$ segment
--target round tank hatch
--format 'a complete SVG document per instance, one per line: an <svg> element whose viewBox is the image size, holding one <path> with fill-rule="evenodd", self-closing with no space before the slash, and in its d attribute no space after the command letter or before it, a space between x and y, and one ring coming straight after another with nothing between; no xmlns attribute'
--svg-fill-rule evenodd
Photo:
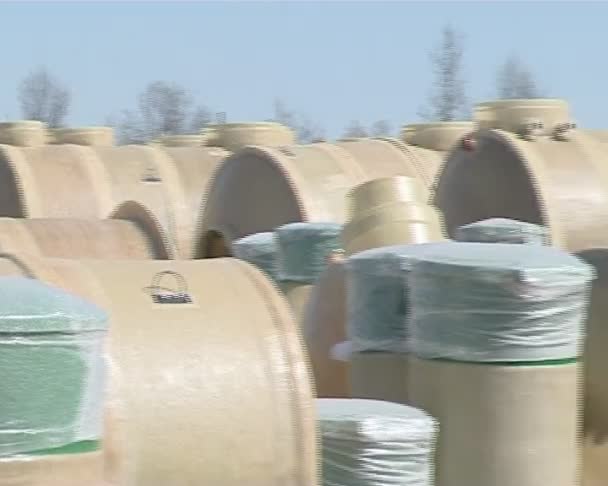
<svg viewBox="0 0 608 486"><path fill-rule="evenodd" d="M50 143L55 144L72 144L76 145L106 147L114 145L114 130L110 127L98 126L100 127L82 127L55 129L50 130Z"/></svg>
<svg viewBox="0 0 608 486"><path fill-rule="evenodd" d="M242 122L238 123L229 123L212 125L212 133L215 133L215 144L232 151L236 151L249 145L256 145L272 147L276 146L291 145L296 144L296 137L294 132L289 128L279 123L271 122Z"/></svg>
<svg viewBox="0 0 608 486"><path fill-rule="evenodd" d="M474 123L466 121L457 121L455 122L444 122L413 124L405 125L401 131L401 136L402 140L409 144L437 151L448 151L464 136L468 133L474 130Z"/></svg>
<svg viewBox="0 0 608 486"><path fill-rule="evenodd" d="M48 141L49 135L46 124L40 121L28 120L21 120L23 121L5 122L0 122L0 144L28 147L33 147L46 145Z"/></svg>
<svg viewBox="0 0 608 486"><path fill-rule="evenodd" d="M514 133L522 133L522 131L538 135L550 135L554 133L556 128L570 122L569 104L565 101L560 99L514 99L512 100L500 100L480 103L475 106L474 113L474 120L480 129L500 129Z"/></svg>

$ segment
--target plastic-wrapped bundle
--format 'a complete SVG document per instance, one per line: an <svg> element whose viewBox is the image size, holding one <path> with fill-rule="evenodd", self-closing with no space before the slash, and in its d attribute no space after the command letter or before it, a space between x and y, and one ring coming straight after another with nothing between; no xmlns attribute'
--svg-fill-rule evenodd
<svg viewBox="0 0 608 486"><path fill-rule="evenodd" d="M400 245L367 250L350 257L347 261L347 328L354 352L374 351L397 352L406 352L408 344L408 325L409 305L407 295L407 279L411 262L433 247L435 243L428 244Z"/></svg>
<svg viewBox="0 0 608 486"><path fill-rule="evenodd" d="M19 277L0 277L0 366L2 377L2 386L0 390L0 457L35 452L36 455L83 452L97 449L101 435L104 382L103 344L107 323L106 313L92 304L35 280Z"/></svg>
<svg viewBox="0 0 608 486"><path fill-rule="evenodd" d="M581 367L579 363L590 284L594 273L591 267L575 257L551 247L517 244L448 242L436 245L413 263L410 277L411 331L408 389L409 403L428 411L441 422L437 453L437 486L536 486L540 484L570 486L579 482L579 424Z"/></svg>
<svg viewBox="0 0 608 486"><path fill-rule="evenodd" d="M429 486L433 484L433 469L432 458L437 430L437 423L433 418L421 410L403 405L376 400L344 399L317 399L318 413L322 446L322 464L323 486Z"/></svg>
<svg viewBox="0 0 608 486"><path fill-rule="evenodd" d="M475 362L536 361L579 357L584 334L583 328L594 271L591 266L571 255L550 247L522 245L446 242L430 246L412 263L410 301L414 312L411 321L411 347L420 358L441 358Z"/></svg>
<svg viewBox="0 0 608 486"><path fill-rule="evenodd" d="M501 218L491 218L459 227L455 232L455 240L463 242L496 243L529 244L545 245L548 241L548 234L546 228L540 225L516 220Z"/></svg>
<svg viewBox="0 0 608 486"><path fill-rule="evenodd" d="M340 249L340 236L342 225L335 223L318 223L300 222L286 224L276 229L276 233L278 245L278 268L280 280L304 283L313 283L320 275L327 265L327 259L333 251Z"/></svg>
<svg viewBox="0 0 608 486"><path fill-rule="evenodd" d="M238 258L246 261L256 266L262 270L274 280L277 280L277 264L276 260L277 256L277 245L274 233L270 232L262 232L247 236L233 242L232 244L234 256Z"/></svg>

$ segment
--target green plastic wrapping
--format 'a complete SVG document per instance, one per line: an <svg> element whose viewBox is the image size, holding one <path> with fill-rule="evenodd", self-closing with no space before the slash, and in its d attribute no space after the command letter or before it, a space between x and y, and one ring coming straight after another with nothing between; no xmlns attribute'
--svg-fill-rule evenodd
<svg viewBox="0 0 608 486"><path fill-rule="evenodd" d="M348 258L346 263L347 315L347 330L352 352L380 351L385 352L408 352L409 322L410 307L408 293L409 264L437 243L425 244L397 245L366 250Z"/></svg>
<svg viewBox="0 0 608 486"><path fill-rule="evenodd" d="M548 234L546 228L540 225L516 220L501 218L491 218L459 227L455 233L455 240L463 242L498 243L525 244L530 244L543 245L548 244Z"/></svg>
<svg viewBox="0 0 608 486"><path fill-rule="evenodd" d="M278 276L280 280L311 284L315 282L327 265L326 259L332 252L341 248L340 239L342 225L335 223L319 223L299 222L283 225L275 230L278 244Z"/></svg>
<svg viewBox="0 0 608 486"><path fill-rule="evenodd" d="M277 256L278 248L275 235L271 232L262 232L247 236L233 242L232 244L234 256L238 258L246 261L258 267L274 280L277 281Z"/></svg>
<svg viewBox="0 0 608 486"><path fill-rule="evenodd" d="M594 268L574 256L552 247L493 243L474 243L446 242L433 245L412 263L409 282L412 311L410 331L410 350L417 356L428 359L446 359L468 362L545 362L553 360L575 359L580 356L584 337L584 324L588 309L591 283L594 277Z"/></svg>
<svg viewBox="0 0 608 486"><path fill-rule="evenodd" d="M107 327L107 316L104 311L86 301L36 280L19 277L0 277L0 365L2 380L0 391L0 456L34 453L61 448L76 450L75 443L100 440L102 427L102 412L105 382L105 370L103 343Z"/></svg>
<svg viewBox="0 0 608 486"><path fill-rule="evenodd" d="M424 411L404 405L377 400L355 399L316 399L319 420L322 449L322 468L323 486L433 486L433 456L438 426L436 421Z"/></svg>

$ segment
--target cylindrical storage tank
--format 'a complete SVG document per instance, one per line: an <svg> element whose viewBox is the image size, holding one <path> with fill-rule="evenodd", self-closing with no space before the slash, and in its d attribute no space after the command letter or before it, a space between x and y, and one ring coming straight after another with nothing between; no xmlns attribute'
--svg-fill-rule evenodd
<svg viewBox="0 0 608 486"><path fill-rule="evenodd" d="M0 439L0 484L34 486L91 484L99 486L103 478L103 458L101 447L105 379L104 344L107 327L107 316L103 310L77 297L30 278L9 276L0 278L0 335L0 340L3 387L0 393L0 419L4 425Z"/></svg>
<svg viewBox="0 0 608 486"><path fill-rule="evenodd" d="M72 145L50 145L38 147L11 147L7 145L0 145L0 216L11 217L44 218L103 218L112 210L113 204L110 184L104 167L91 148Z"/></svg>
<svg viewBox="0 0 608 486"><path fill-rule="evenodd" d="M0 252L25 252L41 256L65 258L104 258L127 259L146 259L150 258L167 259L173 256L170 252L166 239L162 237L160 228L148 228L141 226L136 222L117 219L111 220L47 219L22 219L0 218Z"/></svg>
<svg viewBox="0 0 608 486"><path fill-rule="evenodd" d="M417 180L402 176L371 180L356 187L347 195L350 202L350 219L345 226L342 235L343 246L346 254L350 255L368 249L399 244L418 243L441 240L442 236L441 219L436 209L426 204L423 189Z"/></svg>
<svg viewBox="0 0 608 486"><path fill-rule="evenodd" d="M227 123L214 125L216 139L215 143L224 148L230 151L237 151L249 145L272 147L292 145L296 143L296 137L294 132L286 126L279 123L271 122L246 122L244 123Z"/></svg>
<svg viewBox="0 0 608 486"><path fill-rule="evenodd" d="M233 242L233 249L235 257L248 262L254 265L267 274L271 279L276 281L278 277L277 259L278 251L278 246L274 232L261 232L240 239Z"/></svg>
<svg viewBox="0 0 608 486"><path fill-rule="evenodd" d="M179 145L181 146L162 146L158 148L170 157L171 163L179 178L183 204L174 204L174 210L180 212L181 216L176 219L176 224L182 224L177 229L178 234L182 235L182 244L181 257L186 258L194 258L194 249L197 232L198 216L205 206L204 195L214 172L230 153L219 147L200 147Z"/></svg>
<svg viewBox="0 0 608 486"><path fill-rule="evenodd" d="M64 288L102 303L110 318L110 396L107 413L108 427L106 447L108 482L119 485L148 486L166 486L178 479L181 484L209 484L266 486L270 484L301 485L316 484L317 472L316 430L313 397L307 362L300 334L286 303L263 274L247 263L234 259L219 259L200 261L137 261L33 259L24 257L21 264L31 276L55 281ZM217 285L222 281L230 281L230 286Z"/></svg>
<svg viewBox="0 0 608 486"><path fill-rule="evenodd" d="M343 257L340 252L334 252L328 258L327 266L318 279L312 289L303 311L302 328L315 379L315 387L318 398L345 398L350 396L349 371L348 359L341 359L335 355L335 348L346 340L346 295Z"/></svg>
<svg viewBox="0 0 608 486"><path fill-rule="evenodd" d="M379 248L367 250L350 257L346 262L347 322L347 332L352 348L350 373L351 393L353 397L385 400L400 403L408 403L408 373L409 331L411 311L408 299L409 268L412 261L433 246L433 244L423 245L414 244Z"/></svg>
<svg viewBox="0 0 608 486"><path fill-rule="evenodd" d="M437 181L435 203L443 213L448 233L452 237L458 227L480 220L498 217L514 219L546 226L553 244L575 252L603 246L608 236L608 146L578 130L571 130L566 138L542 135L552 126L552 130L568 121L567 111L558 99L554 107L550 106L531 112L531 104L525 104L518 112L516 103L506 104L503 110L494 111L493 105L482 105L476 113L482 112L491 122L479 122L495 128L475 132L468 143L457 148L446 161ZM545 129L535 138L518 132L528 130L530 124L527 118L514 118L518 114L532 115L543 121ZM507 131L503 126L516 131Z"/></svg>
<svg viewBox="0 0 608 486"><path fill-rule="evenodd" d="M404 126L401 131L401 139L408 144L440 152L449 152L462 138L475 129L474 123L467 121L457 121L455 122L445 122L429 123L409 124Z"/></svg>
<svg viewBox="0 0 608 486"><path fill-rule="evenodd" d="M306 223L302 222L283 225L275 230L278 251L277 258L277 274L281 287L299 322L302 322L303 313L313 286L327 265L327 259L332 252L340 249L339 235L342 227L336 223Z"/></svg>
<svg viewBox="0 0 608 486"><path fill-rule="evenodd" d="M187 205L178 172L168 155L159 148L148 146L125 145L114 147L96 147L92 148L101 160L111 181L112 195L114 206L113 210L127 201L133 201L148 209L172 240L180 257L188 252L191 236L187 231L190 226L187 213L184 209Z"/></svg>
<svg viewBox="0 0 608 486"><path fill-rule="evenodd" d="M346 218L345 195L351 187L363 181L364 177L356 161L346 152L326 143L279 148L248 147L229 157L218 168L208 186L204 206L199 216L199 236L195 253L199 258L231 254L231 241L258 232L271 231L284 224L300 221L327 221L342 222Z"/></svg>
<svg viewBox="0 0 608 486"><path fill-rule="evenodd" d="M502 218L491 218L456 228L454 240L464 242L493 243L528 244L544 245L547 241L546 229L542 226L526 222Z"/></svg>
<svg viewBox="0 0 608 486"><path fill-rule="evenodd" d="M339 399L318 399L317 403L322 449L323 486L389 486L406 485L433 486L433 454L437 432L437 423L433 418L423 411L408 406L375 400Z"/></svg>
<svg viewBox="0 0 608 486"><path fill-rule="evenodd" d="M52 143L57 144L70 144L88 146L112 146L115 144L114 131L112 127L97 126L99 127L86 127L70 128L54 129L52 133Z"/></svg>
<svg viewBox="0 0 608 486"><path fill-rule="evenodd" d="M393 139L363 139L355 141L343 141L336 144L322 143L284 147L248 147L229 157L218 169L209 185L204 209L199 216L199 233L196 253L198 257L204 257L230 254L231 241L256 232L270 231L283 224L300 221L329 221L341 223L346 221L348 210L345 198L349 190L355 186L369 180L397 175L403 175L418 178L426 185L426 181L419 168L419 160L411 157L400 146L405 145Z"/></svg>
<svg viewBox="0 0 608 486"><path fill-rule="evenodd" d="M580 366L588 295L593 274L592 267L561 251L543 246L449 242L435 245L413 262L409 283L412 312L410 343L411 354L409 392L412 404L426 410L441 423L437 459L437 485L464 486L530 486L542 483L567 486L577 485L580 473L579 448Z"/></svg>
<svg viewBox="0 0 608 486"><path fill-rule="evenodd" d="M12 145L22 147L39 147L45 145L48 140L48 136L47 127L45 123L38 121L28 120L23 121L7 122L0 122L0 144Z"/></svg>

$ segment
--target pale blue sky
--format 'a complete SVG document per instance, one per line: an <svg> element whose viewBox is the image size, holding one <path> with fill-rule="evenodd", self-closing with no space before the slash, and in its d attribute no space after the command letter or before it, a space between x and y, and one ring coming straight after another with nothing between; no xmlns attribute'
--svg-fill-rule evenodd
<svg viewBox="0 0 608 486"><path fill-rule="evenodd" d="M200 100L215 111L226 111L230 121L260 120L271 116L273 99L279 96L291 107L319 122L334 137L354 118L367 124L379 119L387 119L395 126L416 121L418 109L428 93L431 80L428 49L436 43L442 25L448 22L466 34L466 67L469 97L480 102L494 97L496 68L513 51L532 66L536 76L549 95L568 99L580 126L608 128L608 3L488 2L375 2L151 3L0 3L0 43L3 47L0 76L0 118L20 116L15 92L19 80L32 68L43 64L72 87L74 98L69 123L74 125L103 123L107 116L134 105L138 93L151 80L175 81L190 89Z"/></svg>

